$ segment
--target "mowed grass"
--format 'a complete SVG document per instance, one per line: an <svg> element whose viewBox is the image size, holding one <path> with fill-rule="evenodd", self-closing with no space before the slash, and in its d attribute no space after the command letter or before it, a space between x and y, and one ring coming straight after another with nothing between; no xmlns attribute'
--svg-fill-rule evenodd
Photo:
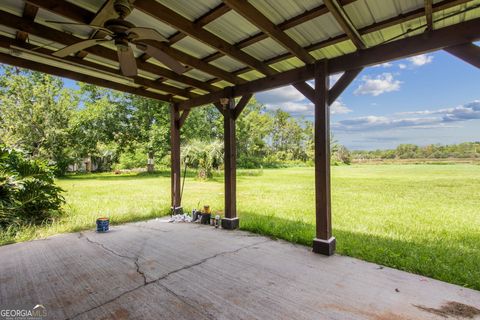
<svg viewBox="0 0 480 320"><path fill-rule="evenodd" d="M439 279L445 281L480 290L480 166L463 164L451 165L359 165L332 167L332 177L333 223L338 253ZM87 175L58 180L58 185L66 189L66 216L49 226L26 228L14 238L5 233L0 240L5 243L43 237L60 232L69 232L94 228L95 219L100 216L109 216L114 224L151 218L168 214L170 199L170 180L167 173L152 175L125 175L117 176L110 174ZM241 228L263 234L310 246L315 230L314 192L314 168L288 168L238 172L237 202ZM188 176L185 185L183 205L186 210L205 204L210 204L214 211L223 209L223 179L219 177L207 183Z"/></svg>

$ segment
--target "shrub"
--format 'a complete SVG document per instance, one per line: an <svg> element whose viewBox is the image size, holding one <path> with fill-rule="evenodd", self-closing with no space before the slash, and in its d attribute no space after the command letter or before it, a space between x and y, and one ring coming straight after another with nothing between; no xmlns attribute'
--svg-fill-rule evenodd
<svg viewBox="0 0 480 320"><path fill-rule="evenodd" d="M44 161L27 159L23 153L19 151L9 149L4 146L0 146L0 228L3 229L13 225L30 224L36 224L48 221L61 214L61 207L65 200L60 193L64 190L54 185L54 176L53 171Z"/></svg>

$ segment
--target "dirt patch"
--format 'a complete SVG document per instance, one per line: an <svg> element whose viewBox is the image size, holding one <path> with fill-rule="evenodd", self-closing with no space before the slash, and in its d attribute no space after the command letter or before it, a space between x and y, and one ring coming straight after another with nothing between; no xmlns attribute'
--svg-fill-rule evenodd
<svg viewBox="0 0 480 320"><path fill-rule="evenodd" d="M476 316L480 314L480 309L467 305L453 301L449 301L438 309L425 307L426 306L414 305L414 306L422 310L445 318L452 317L457 317L472 319Z"/></svg>

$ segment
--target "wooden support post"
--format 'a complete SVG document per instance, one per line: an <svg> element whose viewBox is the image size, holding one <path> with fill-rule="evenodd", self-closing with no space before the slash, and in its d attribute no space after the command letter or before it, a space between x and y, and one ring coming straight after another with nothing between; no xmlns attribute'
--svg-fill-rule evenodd
<svg viewBox="0 0 480 320"><path fill-rule="evenodd" d="M331 212L330 175L330 131L329 124L330 110L328 102L329 84L329 79L327 61L321 61L315 64L314 76L315 82L314 109L315 108L314 130L315 150L315 192L316 214L316 237L313 241L313 252L328 255L332 255L335 250L335 239L332 235Z"/></svg>
<svg viewBox="0 0 480 320"><path fill-rule="evenodd" d="M181 206L180 189L180 127L179 123L180 115L178 107L176 104L171 104L170 108L171 110L171 130L170 134L171 138L171 199L172 213L176 213L176 208Z"/></svg>
<svg viewBox="0 0 480 320"><path fill-rule="evenodd" d="M235 123L234 111L235 107L235 101L232 97L225 106L224 104L224 139L225 147L224 164L225 186L225 202L224 219L222 219L222 228L227 229L235 229L239 227L239 220L236 213L236 146Z"/></svg>

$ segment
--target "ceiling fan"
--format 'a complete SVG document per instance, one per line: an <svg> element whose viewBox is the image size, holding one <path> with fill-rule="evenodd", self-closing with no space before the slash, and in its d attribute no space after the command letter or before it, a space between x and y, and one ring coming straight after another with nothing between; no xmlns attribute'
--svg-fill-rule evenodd
<svg viewBox="0 0 480 320"><path fill-rule="evenodd" d="M137 76L137 67L132 45L159 61L178 74L182 74L186 71L186 67L166 53L159 49L141 41L144 40L153 40L162 42L169 41L153 28L138 27L124 19L132 12L132 7L129 0L115 0L113 7L119 17L108 20L101 26L76 23L53 21L46 21L52 23L79 25L84 25L103 32L104 37L85 40L79 42L68 46L52 53L52 55L62 58L98 44L113 41L117 49L118 59L122 74L126 76Z"/></svg>

